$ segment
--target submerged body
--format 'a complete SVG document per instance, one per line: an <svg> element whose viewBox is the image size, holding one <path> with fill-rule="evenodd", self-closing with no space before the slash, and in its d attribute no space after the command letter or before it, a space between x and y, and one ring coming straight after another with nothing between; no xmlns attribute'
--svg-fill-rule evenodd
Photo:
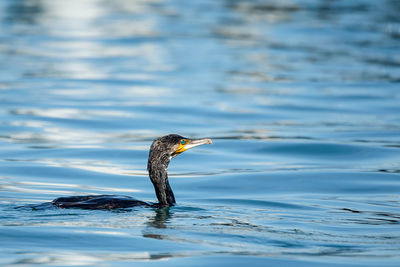
<svg viewBox="0 0 400 267"><path fill-rule="evenodd" d="M159 138L153 141L149 153L147 169L155 190L158 201L158 203L149 203L132 198L128 196L106 195L93 195L81 196L61 197L54 200L50 203L60 208L104 209L128 208L136 206L159 207L173 206L175 203L175 198L172 190L169 184L167 171L169 163L172 158L190 148L205 144L212 144L212 140L208 138L200 139L189 139L175 134L171 134Z"/></svg>
<svg viewBox="0 0 400 267"><path fill-rule="evenodd" d="M157 204L151 204L143 201L137 200L128 196L110 195L90 195L86 196L81 196L61 197L54 200L50 203L60 208L70 208L93 209L104 209L127 208L137 206L152 206L157 207Z"/></svg>

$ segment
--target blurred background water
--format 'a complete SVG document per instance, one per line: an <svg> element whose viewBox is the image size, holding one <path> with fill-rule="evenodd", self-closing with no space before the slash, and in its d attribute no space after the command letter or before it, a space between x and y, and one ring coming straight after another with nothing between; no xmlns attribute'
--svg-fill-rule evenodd
<svg viewBox="0 0 400 267"><path fill-rule="evenodd" d="M203 0L199 1L141 0L130 1L118 0L1 0L0 5L0 216L0 265L81 265L131 266L138 263L165 266L228 265L277 266L348 266L398 266L400 262L400 87L400 1L290 0ZM60 196L92 194L122 194L148 201L156 200L146 169L148 150L153 138L174 132L189 137L212 137L215 144L194 149L174 159L169 168L170 182L177 199L177 206L165 211L143 208L113 211L96 211L51 209L37 210L15 208L24 205L46 202Z"/></svg>

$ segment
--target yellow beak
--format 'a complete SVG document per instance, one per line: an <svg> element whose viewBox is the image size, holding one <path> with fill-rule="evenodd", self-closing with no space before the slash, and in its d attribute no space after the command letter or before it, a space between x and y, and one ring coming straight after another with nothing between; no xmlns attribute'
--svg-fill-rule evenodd
<svg viewBox="0 0 400 267"><path fill-rule="evenodd" d="M205 144L212 144L212 140L209 138L204 138L202 139L182 139L184 144L180 143L178 148L175 152L174 155L175 156L191 148Z"/></svg>

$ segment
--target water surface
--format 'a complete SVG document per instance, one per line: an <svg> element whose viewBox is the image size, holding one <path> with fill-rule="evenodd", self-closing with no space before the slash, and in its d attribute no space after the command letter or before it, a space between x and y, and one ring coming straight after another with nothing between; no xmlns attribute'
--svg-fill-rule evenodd
<svg viewBox="0 0 400 267"><path fill-rule="evenodd" d="M103 1L5 0L0 3L0 197L0 265L42 265L119 266L137 264L168 266L222 265L287 266L398 266L400 259L400 104L400 56L400 5L398 1L296 1L205 0L199 1ZM168 210L137 208L110 211L66 210L48 207L38 210L17 207L47 202L59 196L94 194L121 194L147 201L157 200L146 171L148 150L153 138L174 132L189 137L211 137L215 143L188 151L172 160L169 168L170 182L179 203Z"/></svg>

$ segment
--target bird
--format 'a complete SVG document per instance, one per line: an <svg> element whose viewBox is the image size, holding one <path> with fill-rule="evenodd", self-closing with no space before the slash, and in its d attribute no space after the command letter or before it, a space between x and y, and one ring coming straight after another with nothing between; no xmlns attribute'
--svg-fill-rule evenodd
<svg viewBox="0 0 400 267"><path fill-rule="evenodd" d="M191 139L175 134L170 134L157 138L152 143L149 152L147 168L151 182L153 184L158 201L158 203L150 203L132 198L128 196L110 195L91 195L81 196L59 197L50 202L53 205L60 208L102 209L117 209L141 206L159 208L170 207L176 204L174 194L169 183L167 171L171 159L185 151L191 148L205 144L212 144L211 138Z"/></svg>

